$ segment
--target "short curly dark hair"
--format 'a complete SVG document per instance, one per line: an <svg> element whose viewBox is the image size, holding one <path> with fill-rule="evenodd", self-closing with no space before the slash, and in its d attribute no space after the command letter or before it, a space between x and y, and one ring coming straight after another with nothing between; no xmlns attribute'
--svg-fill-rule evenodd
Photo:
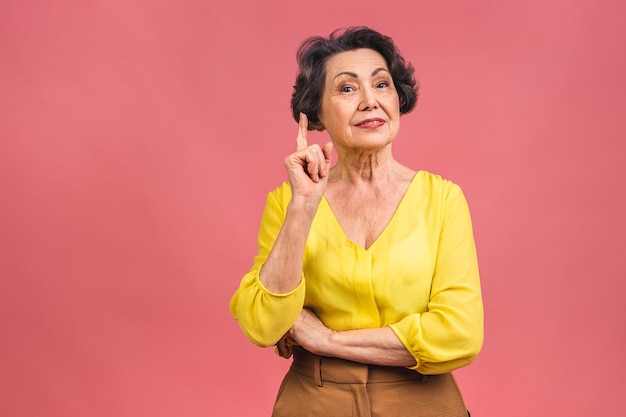
<svg viewBox="0 0 626 417"><path fill-rule="evenodd" d="M364 48L375 50L383 56L388 67L399 97L400 114L408 113L416 106L419 86L414 77L414 68L410 63L406 63L391 38L367 27L361 26L334 30L328 39L320 36L310 37L301 44L297 51L298 72L291 101L291 106L294 119L298 121L301 112L307 115L309 121L308 130L323 129L318 116L320 110L326 74L326 64L329 58L339 53Z"/></svg>

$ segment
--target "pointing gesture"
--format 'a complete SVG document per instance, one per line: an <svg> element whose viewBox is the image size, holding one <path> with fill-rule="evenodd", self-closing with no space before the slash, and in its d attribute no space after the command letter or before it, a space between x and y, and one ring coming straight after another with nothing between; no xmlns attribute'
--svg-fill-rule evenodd
<svg viewBox="0 0 626 417"><path fill-rule="evenodd" d="M308 121L308 117L304 113L300 113L300 117L298 125L298 134L296 138L296 151L301 151L307 148L307 143Z"/></svg>
<svg viewBox="0 0 626 417"><path fill-rule="evenodd" d="M327 143L321 147L316 144L308 146L307 141L307 135L308 121L307 116L301 112L298 127L298 133L296 137L296 152L288 156L285 160L285 165L288 172L293 194L294 196L311 197L317 197L319 202L325 190L332 157L332 142Z"/></svg>

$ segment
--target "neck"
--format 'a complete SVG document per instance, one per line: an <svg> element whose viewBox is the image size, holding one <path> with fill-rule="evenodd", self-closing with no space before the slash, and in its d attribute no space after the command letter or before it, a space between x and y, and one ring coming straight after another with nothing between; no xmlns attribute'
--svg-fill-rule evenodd
<svg viewBox="0 0 626 417"><path fill-rule="evenodd" d="M357 152L342 152L338 150L338 154L339 158L336 165L331 169L328 181L331 183L344 183L344 185L358 186L361 185L367 186L378 185L382 188L391 183L403 182L412 178L415 172L402 165L395 160L391 152L391 144L387 147L373 151L360 150Z"/></svg>
<svg viewBox="0 0 626 417"><path fill-rule="evenodd" d="M349 150L337 149L338 158L338 162L332 169L328 180L332 182L339 181L345 181L355 184L367 182L367 183L384 182L396 176L398 169L400 166L393 157L391 150L391 144L381 149L371 150Z"/></svg>

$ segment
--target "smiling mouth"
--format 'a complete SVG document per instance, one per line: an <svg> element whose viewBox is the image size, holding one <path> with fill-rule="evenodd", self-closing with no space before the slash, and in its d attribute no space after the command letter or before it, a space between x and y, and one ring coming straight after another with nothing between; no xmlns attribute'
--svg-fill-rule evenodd
<svg viewBox="0 0 626 417"><path fill-rule="evenodd" d="M382 126L385 122L383 119L379 119L378 118L374 119L368 119L360 122L355 125L358 127L373 128Z"/></svg>

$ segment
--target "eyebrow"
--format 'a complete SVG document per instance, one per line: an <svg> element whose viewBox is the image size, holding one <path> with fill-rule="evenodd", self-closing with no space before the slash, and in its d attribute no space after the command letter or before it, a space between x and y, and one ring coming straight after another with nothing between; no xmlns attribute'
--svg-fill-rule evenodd
<svg viewBox="0 0 626 417"><path fill-rule="evenodd" d="M347 75L354 78L358 78L358 75L355 73L345 71L347 72L342 72L338 74L334 77L335 79L343 75ZM374 76L378 74L379 72L384 71L388 73L390 72L385 68L383 67L379 67L374 70L371 75Z"/></svg>

